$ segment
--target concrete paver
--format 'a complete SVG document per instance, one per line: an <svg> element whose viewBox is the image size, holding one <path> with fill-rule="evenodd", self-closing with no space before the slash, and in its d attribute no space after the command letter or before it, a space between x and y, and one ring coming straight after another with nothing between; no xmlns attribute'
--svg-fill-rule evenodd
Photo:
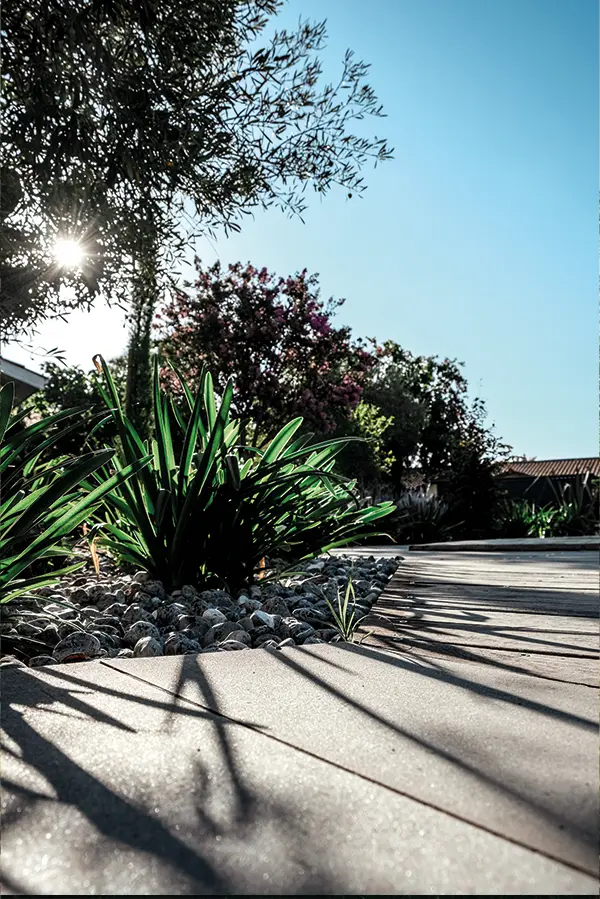
<svg viewBox="0 0 600 899"><path fill-rule="evenodd" d="M451 553L441 552L413 553L404 548L403 562L362 629L366 644L382 649L428 658L432 656L453 657L547 678L598 687L600 669L598 662L599 636L598 622L599 608L597 554L589 552L531 553ZM352 552L359 557L366 552L362 550Z"/></svg>
<svg viewBox="0 0 600 899"><path fill-rule="evenodd" d="M7 894L428 894L597 894L598 800L597 664L597 560L594 553L410 553L381 598L365 646L337 645L154 659L121 660L1 671L4 733L2 883ZM356 555L397 555L372 546Z"/></svg>
<svg viewBox="0 0 600 899"><path fill-rule="evenodd" d="M529 675L546 680L551 680L580 685L598 690L600 683L600 668L597 658L584 658L573 656L554 656L545 654L515 651L503 651L496 648L486 648L437 642L433 646L427 639L406 641L395 638L390 642L387 636L372 635L365 640L363 645L387 652L400 652L403 657L419 659L440 659L449 658L484 665L494 669Z"/></svg>
<svg viewBox="0 0 600 899"><path fill-rule="evenodd" d="M552 553L535 556L518 554L434 553L407 555L373 612L380 617L372 619L379 645L418 643L425 648L443 651L452 646L543 654L554 657L568 656L576 659L597 658L599 653L598 604L598 570L595 553Z"/></svg>
<svg viewBox="0 0 600 899"><path fill-rule="evenodd" d="M476 552L480 551L485 552L549 552L564 551L571 552L575 550L596 551L600 550L600 536L582 536L580 537L524 538L523 539L505 538L499 538L487 540L453 541L439 543L419 544L410 545L410 551L425 551Z"/></svg>
<svg viewBox="0 0 600 899"><path fill-rule="evenodd" d="M453 659L422 660L390 656L367 648L329 645L294 649L172 659L109 660L110 666L235 719L250 718L268 734L396 790L588 871L596 870L598 820L597 697L589 687L546 681L481 665L468 665Z"/></svg>
<svg viewBox="0 0 600 899"><path fill-rule="evenodd" d="M5 744L3 771L3 841L0 879L5 893L32 895L157 895L462 894L592 895L597 892L596 879L458 820L305 753L267 738L250 719L242 726L146 683L99 662L58 666L35 672L12 668L2 672ZM208 656L207 668L222 659Z"/></svg>
<svg viewBox="0 0 600 899"><path fill-rule="evenodd" d="M500 647L505 651L516 651L593 659L598 656L598 631L592 623L582 624L581 619L557 618L550 616L515 614L485 610L470 611L468 607L457 615L455 607L416 600L400 606L388 595L378 606L378 613L398 625L397 638L401 643L405 639L410 642L426 640L430 646L446 643L456 646L484 648ZM369 620L368 629L378 621L375 614Z"/></svg>

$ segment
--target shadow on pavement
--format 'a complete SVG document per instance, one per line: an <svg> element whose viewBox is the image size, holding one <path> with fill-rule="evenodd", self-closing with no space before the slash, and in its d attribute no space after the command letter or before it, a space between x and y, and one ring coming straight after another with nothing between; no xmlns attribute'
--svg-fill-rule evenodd
<svg viewBox="0 0 600 899"><path fill-rule="evenodd" d="M433 553L406 557L361 629L362 634L372 630L371 645L405 651L410 645L416 650L481 660L483 655L469 656L473 649L532 654L557 658L594 659L598 657L598 600L596 552L539 554L532 558L521 554ZM519 670L510 664L505 670Z"/></svg>
<svg viewBox="0 0 600 899"><path fill-rule="evenodd" d="M285 892L301 895L345 892L322 857L319 833L309 833L281 796L277 801L260 793L246 776L243 758L231 735L242 727L264 742L266 759L271 740L389 789L395 789L378 778L375 758L372 777L327 755L322 746L305 747L281 737L266 726L224 714L201 659L182 657L176 681L167 689L131 671L105 663L113 678L121 677L123 690L85 679L67 666L47 667L37 676L26 669L12 668L2 671L4 704L2 722L7 739L8 760L35 773L32 786L5 775L2 786L7 795L3 833L5 839L14 825L34 820L40 808L50 803L77 810L92 826L96 842L96 854L89 848L86 865L102 870L106 842L133 850L178 875L182 893L225 894L237 892L245 874L241 870L237 880L220 869L202 848L216 839L244 845L265 825L276 830L288 849L290 863L300 872ZM189 782L194 786L194 819L185 838L154 813L143 791L130 793L109 781L110 765L101 777L73 758L62 740L44 737L44 715L75 729L91 720L104 726L104 738L110 745L110 729L126 738L146 732L142 710L149 716L149 733L163 733L166 746L170 735L180 735L183 722L199 722L210 729L219 760L200 750L189 763ZM448 733L436 732L434 716L431 735L412 733L409 720L391 720L309 669L311 653L300 648L284 652L262 650L284 670L295 674L363 722L365 727L381 728L403 741L434 755L510 800L532 809L542 823L568 831L572 840L595 851L597 847L597 818L588 820L576 809L561 815L515 777L510 782L492 765L493 755L478 755L478 747L461 748ZM397 577L384 594L376 610L383 614L411 609L409 596L424 590L419 616L410 627L398 617L379 639L397 650L394 634L419 633L415 640L437 634L437 618L445 618L444 627L466 634L471 642L482 629L504 641L512 629L486 623L491 606L542 613L544 602L555 608L569 602L569 592L534 588L519 589L490 586L479 608L481 585L468 583L473 603L460 608L466 585L446 583L440 571L441 584L410 584L412 569L401 568L402 582ZM440 659L419 658L419 674L430 682L441 681L473 696L524 708L534 715L585 730L597 730L597 722L504 689L484 685L448 669ZM334 674L343 671L345 653L359 654L387 666L415 671L414 663L395 653L380 652L366 646L338 645L337 661L318 658ZM552 654L572 645L542 627L526 628L519 638ZM447 609L427 605L438 592L447 601L451 592L457 601ZM1 875L9 891L22 893L13 873ZM200 697L196 702L183 694L191 683ZM586 602L577 606L583 618L598 617L589 613ZM460 650L473 661L481 661L469 647ZM439 804L425 803L451 814L441 799ZM439 653L443 646L431 640L429 645ZM515 667L502 662L497 668L512 671ZM409 785L401 794L414 798ZM214 777L215 764L222 773ZM412 650L403 643L403 653ZM164 701L154 697L164 692Z"/></svg>
<svg viewBox="0 0 600 899"><path fill-rule="evenodd" d="M558 812L527 791L527 783L509 782L496 765L477 764L477 751L472 759L450 749L451 735L436 739L435 726L430 740L410 730L410 722L405 726L386 718L363 703L351 698L307 667L312 656L299 648L284 653L274 650L261 650L279 665L294 672L352 711L364 717L365 723L383 727L398 737L400 751L405 740L425 751L443 759L481 784L490 787L499 794L533 810L540 819L561 830L567 829L573 840L594 850L597 842L597 821L593 814L584 822L578 808L573 815ZM487 686L449 671L438 661L420 659L419 674L423 677L447 683L478 696L522 707L534 713L587 730L597 731L597 723L579 716L501 689ZM181 701L196 702L222 716L217 697L200 661L201 657L188 656L182 658L177 682L172 687L173 713ZM396 789L378 776L376 759L370 777L354 766L338 762L321 746L308 747L280 736L265 727L262 731L263 737L313 756L389 789ZM414 671L414 665L409 661L364 647L341 643L335 646L339 651L365 656L383 664ZM441 796L439 803L430 800L427 805L447 813L452 811ZM230 756L225 729L220 725L220 737L224 753ZM405 791L394 790L419 801L419 795L408 786ZM187 688L192 684L199 696L198 700L191 699ZM481 826L480 822L468 817L462 819ZM125 668L120 666L119 671L129 676ZM505 836L501 830L489 830ZM531 848L536 848L534 844L523 842ZM344 670L344 666L337 664L335 668ZM319 655L319 663L326 661Z"/></svg>
<svg viewBox="0 0 600 899"><path fill-rule="evenodd" d="M304 895L336 893L336 885L327 871L315 870L308 841L298 841L298 824L284 804L274 804L248 787L226 729L241 725L171 695L165 703L131 692L117 690L73 676L62 667L58 670L44 669L53 679L51 686L21 667L3 670L3 753L28 769L27 778L32 776L47 786L37 790L4 775L0 780L3 794L3 838L6 844L12 824L34 822L42 803L77 810L91 825L96 836L97 852L87 845L85 865L90 872L102 870L110 858L105 857L107 843L135 850L142 857L157 859L162 866L183 877L181 893L226 895L239 891L240 880L233 882L196 848L209 838L245 840L253 828L266 819L282 834L287 833L290 853L306 871L289 892ZM125 798L118 790L74 760L58 739L48 739L42 735L44 715L58 714L94 721L133 735L141 731L116 717L99 710L94 702L86 703L81 697L85 692L94 697L104 694L120 701L119 714L128 718L128 707L137 706L164 713L161 726L167 731L175 719L200 719L215 729L226 776L215 783L200 750L189 771L190 783L203 801L196 803L196 821L189 822L195 839L184 841L148 807L142 791L139 796ZM3 869L0 878L8 893L26 894L30 891ZM218 790L228 796L228 821L210 811ZM42 725L38 731L26 718L33 707ZM241 722L242 726L260 733L251 723ZM139 720L139 712L131 709L130 718ZM103 734L108 753L111 739ZM145 689L159 689L144 682ZM58 807L50 818L59 817ZM51 707L56 704L70 711ZM88 690L75 689L83 684Z"/></svg>

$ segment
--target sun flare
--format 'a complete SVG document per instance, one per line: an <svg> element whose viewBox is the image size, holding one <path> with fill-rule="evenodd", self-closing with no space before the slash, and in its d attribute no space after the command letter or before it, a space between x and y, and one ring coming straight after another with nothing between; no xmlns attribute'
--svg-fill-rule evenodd
<svg viewBox="0 0 600 899"><path fill-rule="evenodd" d="M59 239L54 246L54 255L57 262L61 267L75 268L81 265L84 258L84 252L81 246L77 241L70 239Z"/></svg>

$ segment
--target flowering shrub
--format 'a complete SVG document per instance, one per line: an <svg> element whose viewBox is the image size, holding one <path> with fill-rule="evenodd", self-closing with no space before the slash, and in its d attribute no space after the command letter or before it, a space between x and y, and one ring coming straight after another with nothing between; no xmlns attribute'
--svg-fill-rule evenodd
<svg viewBox="0 0 600 899"><path fill-rule="evenodd" d="M222 392L229 377L234 376L236 385L232 407L235 415L246 423L253 422L255 435L269 433L294 417L302 416L308 427L321 433L331 432L340 418L346 418L358 405L366 379L376 360L361 340L353 341L349 327L334 327L331 319L344 300L320 301L316 275L309 276L306 270L292 277L281 278L248 264L236 263L223 272L218 262L206 269L196 259L197 277L192 290L177 290L157 315L155 327L163 356L174 362L195 387L198 383L202 366L206 365L213 375L217 392ZM171 373L164 371L163 376L170 389L177 390L178 386Z"/></svg>

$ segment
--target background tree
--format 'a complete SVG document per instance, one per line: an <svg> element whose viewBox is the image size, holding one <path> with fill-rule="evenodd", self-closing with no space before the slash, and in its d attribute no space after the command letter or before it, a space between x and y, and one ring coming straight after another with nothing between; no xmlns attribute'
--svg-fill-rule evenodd
<svg viewBox="0 0 600 899"><path fill-rule="evenodd" d="M192 291L176 290L157 316L157 331L162 355L177 364L193 384L197 380L202 365L206 364L220 390L231 374L235 380L235 407L238 417L253 426L255 435L273 432L295 416L303 415L307 427L320 433L328 433L357 406L367 374L376 361L361 340L353 341L349 327L333 327L332 317L344 300L320 300L316 275L309 276L305 271L283 279L251 265L234 264L223 271L218 262L206 269L196 259L197 277Z"/></svg>
<svg viewBox="0 0 600 899"><path fill-rule="evenodd" d="M505 493L499 488L496 476L511 447L503 444L484 426L485 410L482 401L476 400L473 405L470 417L463 426L461 433L456 435L448 451L452 461L442 483L442 497L450 506L450 518L456 524L455 538L474 539L494 536L494 529L501 501Z"/></svg>
<svg viewBox="0 0 600 899"><path fill-rule="evenodd" d="M86 442L91 450L104 448L107 444L114 446L114 441L117 435L112 421L106 423L87 440L94 426L106 412L106 406L98 389L99 377L97 371L93 369L86 373L81 367L46 362L43 366L44 373L48 379L43 389L36 392L23 402L21 409L27 411L28 419L35 419L51 415L70 408L81 407L82 411L73 422L77 424L76 428L56 441L49 450L50 457L65 455L80 455ZM124 400L127 372L127 357L120 357L110 362L111 371L122 398Z"/></svg>
<svg viewBox="0 0 600 899"><path fill-rule="evenodd" d="M378 351L378 360L365 390L364 399L378 407L384 415L393 417L393 421L385 432L386 448L394 454L395 461L392 470L392 481L399 486L407 469L418 468L426 479L433 480L453 467L457 450L462 441L473 442L475 434L482 437L476 445L499 457L505 453L505 446L485 424L485 405L480 399L470 400L468 396L468 383L461 370L463 364L454 359L440 359L436 356L417 356L392 341L387 341Z"/></svg>
<svg viewBox="0 0 600 899"><path fill-rule="evenodd" d="M325 23L304 23L294 32L279 30L261 48L258 38L281 5L277 0L135 0L67 0L59 5L39 0L14 0L2 10L2 90L3 104L2 177L11 179L11 197L0 238L3 286L0 324L7 339L47 317L89 301L99 294L132 304L128 409L134 420L143 415L144 397L135 395L147 383L149 326L155 302L193 233L221 226L237 230L240 214L258 206L277 205L291 213L302 214L307 184L321 194L337 183L351 195L364 189L360 171L366 160L386 160L391 154L384 140L353 134L353 123L367 115L382 115L374 93L364 80L368 68L347 52L338 85L322 84L319 55L326 38ZM81 266L68 271L56 265L51 248L59 235L79 242L86 253ZM191 208L195 219L191 233L181 225Z"/></svg>
<svg viewBox="0 0 600 899"><path fill-rule="evenodd" d="M352 479L356 478L362 490L367 493L377 495L383 489L390 487L392 471L396 461L393 452L389 449L388 430L395 425L394 417L384 415L378 406L361 400L349 415L338 421L335 436L346 436L359 437L360 441L353 441L344 448L338 458L338 469Z"/></svg>

